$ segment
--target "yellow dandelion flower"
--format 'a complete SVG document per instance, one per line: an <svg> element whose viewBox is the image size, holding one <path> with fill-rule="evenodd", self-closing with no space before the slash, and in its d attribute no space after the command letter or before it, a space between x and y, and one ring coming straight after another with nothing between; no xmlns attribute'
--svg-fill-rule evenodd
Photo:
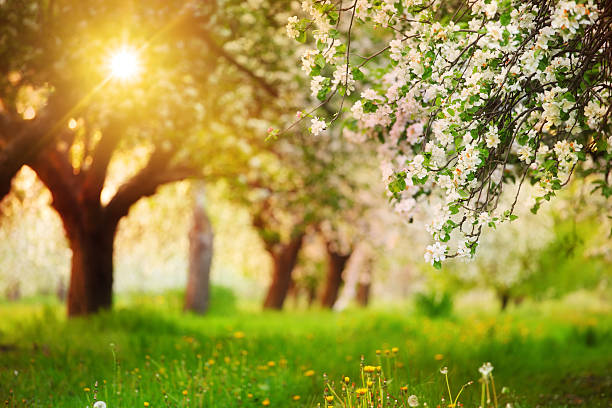
<svg viewBox="0 0 612 408"><path fill-rule="evenodd" d="M332 402L334 398L332 395L329 395L325 397L326 401L328 402Z"/></svg>
<svg viewBox="0 0 612 408"><path fill-rule="evenodd" d="M392 353L396 354L397 352L398 354L399 349L398 347L394 347L391 349Z"/></svg>
<svg viewBox="0 0 612 408"><path fill-rule="evenodd" d="M275 367L276 365L277 364L273 361L270 361L266 364L270 367Z"/></svg>
<svg viewBox="0 0 612 408"><path fill-rule="evenodd" d="M444 358L443 354L436 354L434 357L434 358L436 361L440 361Z"/></svg>
<svg viewBox="0 0 612 408"><path fill-rule="evenodd" d="M232 335L237 339L241 339L245 337L245 333L241 331L237 331Z"/></svg>
<svg viewBox="0 0 612 408"><path fill-rule="evenodd" d="M299 395L295 395L291 398L295 401L297 401L301 399L301 396Z"/></svg>
<svg viewBox="0 0 612 408"><path fill-rule="evenodd" d="M367 393L367 389L365 388L358 388L356 391L357 394L361 396L365 395Z"/></svg>
<svg viewBox="0 0 612 408"><path fill-rule="evenodd" d="M88 387L86 387L82 389L86 392L90 392L90 388Z"/></svg>
<svg viewBox="0 0 612 408"><path fill-rule="evenodd" d="M375 371L376 367L370 365L366 365L363 370L365 371L363 372L369 373L373 373Z"/></svg>
<svg viewBox="0 0 612 408"><path fill-rule="evenodd" d="M311 369L309 370L308 370L304 372L304 376L309 377L313 376L315 373L315 371Z"/></svg>
<svg viewBox="0 0 612 408"><path fill-rule="evenodd" d="M263 406L269 406L270 404L270 400L267 398L263 400L262 403Z"/></svg>
<svg viewBox="0 0 612 408"><path fill-rule="evenodd" d="M347 376L345 377L344 378L344 382L348 384L350 382L350 378Z"/></svg>
<svg viewBox="0 0 612 408"><path fill-rule="evenodd" d="M145 401L144 403L144 407L149 407L150 405L150 403Z"/></svg>
<svg viewBox="0 0 612 408"><path fill-rule="evenodd" d="M182 393L183 396L187 396L188 395L188 391L187 390L183 390Z"/></svg>
<svg viewBox="0 0 612 408"><path fill-rule="evenodd" d="M367 380L366 385L367 383L367 387L372 387L373 385L373 384L372 380Z"/></svg>

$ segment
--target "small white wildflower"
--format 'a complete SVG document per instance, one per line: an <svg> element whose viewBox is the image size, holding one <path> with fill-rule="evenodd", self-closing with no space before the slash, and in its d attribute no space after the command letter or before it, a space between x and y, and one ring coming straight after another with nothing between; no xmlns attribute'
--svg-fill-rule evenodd
<svg viewBox="0 0 612 408"><path fill-rule="evenodd" d="M106 408L106 403L103 401L98 401L94 403L93 408Z"/></svg>
<svg viewBox="0 0 612 408"><path fill-rule="evenodd" d="M477 370L481 373L484 378L486 378L490 375L494 368L489 361L486 363L485 363Z"/></svg>
<svg viewBox="0 0 612 408"><path fill-rule="evenodd" d="M411 407L416 407L420 404L416 395L410 395L408 398L408 405Z"/></svg>
<svg viewBox="0 0 612 408"><path fill-rule="evenodd" d="M448 369L447 367L443 367L440 369L440 373L444 375L448 374Z"/></svg>

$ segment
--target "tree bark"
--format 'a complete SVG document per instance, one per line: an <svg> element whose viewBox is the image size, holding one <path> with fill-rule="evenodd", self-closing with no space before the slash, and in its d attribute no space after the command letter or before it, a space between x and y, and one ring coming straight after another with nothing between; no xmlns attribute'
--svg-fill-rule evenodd
<svg viewBox="0 0 612 408"><path fill-rule="evenodd" d="M189 237L190 244L189 253L189 268L185 299L184 309L198 313L203 314L207 312L209 306L210 294L210 273L213 251L213 232L211 224L206 212L205 203L205 193L203 184L198 183L194 192L193 223Z"/></svg>
<svg viewBox="0 0 612 408"><path fill-rule="evenodd" d="M70 282L67 301L68 316L77 316L95 313L103 309L110 309L112 302L113 270L113 246L117 225L102 222L94 227L74 226L65 223L69 222L60 214L65 224L67 235L72 253L72 264Z"/></svg>
<svg viewBox="0 0 612 408"><path fill-rule="evenodd" d="M358 305L362 307L367 307L369 303L372 281L372 267L371 262L367 262L362 271L360 275L355 298Z"/></svg>
<svg viewBox="0 0 612 408"><path fill-rule="evenodd" d="M337 251L328 242L327 247L327 256L328 260L327 265L327 272L325 285L321 297L321 305L325 308L332 308L338 298L339 291L343 281L343 273L346 265L351 255L351 251L347 254L342 254Z"/></svg>
<svg viewBox="0 0 612 408"><path fill-rule="evenodd" d="M296 264L299 251L302 245L304 234L300 233L294 237L286 244L277 244L272 248L268 249L273 261L273 268L272 279L264 303L264 309L282 309L286 297L291 284L293 270Z"/></svg>
<svg viewBox="0 0 612 408"><path fill-rule="evenodd" d="M358 287L357 285L356 300L357 304L362 307L367 307L369 303L370 294L370 290L371 284L369 283L359 282Z"/></svg>
<svg viewBox="0 0 612 408"><path fill-rule="evenodd" d="M510 293L506 291L500 291L502 292L498 292L498 297L500 301L501 311L505 311L511 299Z"/></svg>

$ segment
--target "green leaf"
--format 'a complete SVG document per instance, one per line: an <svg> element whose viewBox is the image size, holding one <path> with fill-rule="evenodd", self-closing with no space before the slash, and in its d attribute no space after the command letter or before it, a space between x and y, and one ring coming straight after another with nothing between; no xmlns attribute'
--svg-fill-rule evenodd
<svg viewBox="0 0 612 408"><path fill-rule="evenodd" d="M297 36L296 40L301 43L306 43L307 39L307 35L306 31L300 31L298 36Z"/></svg>
<svg viewBox="0 0 612 408"><path fill-rule="evenodd" d="M511 19L511 16L509 12L505 13L500 16L500 24L503 26L505 26L509 24Z"/></svg>
<svg viewBox="0 0 612 408"><path fill-rule="evenodd" d="M353 68L351 72L352 72L353 78L357 81L361 81L365 79L365 76L359 68Z"/></svg>
<svg viewBox="0 0 612 408"><path fill-rule="evenodd" d="M320 54L317 54L315 57L315 64L321 68L324 68L326 64L326 62L324 56Z"/></svg>
<svg viewBox="0 0 612 408"><path fill-rule="evenodd" d="M317 99L321 101L325 100L329 89L328 87L323 87L317 94Z"/></svg>

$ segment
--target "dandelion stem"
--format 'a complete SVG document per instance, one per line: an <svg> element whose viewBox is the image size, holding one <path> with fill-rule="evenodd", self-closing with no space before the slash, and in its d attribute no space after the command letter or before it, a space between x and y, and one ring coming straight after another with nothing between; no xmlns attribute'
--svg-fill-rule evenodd
<svg viewBox="0 0 612 408"><path fill-rule="evenodd" d="M463 385L457 395L454 401L453 400L453 404L456 408L458 401L459 397L467 385L471 384L471 382L468 383Z"/></svg>
<svg viewBox="0 0 612 408"><path fill-rule="evenodd" d="M445 377L447 388L449 395L449 400L452 403L453 400L450 388L450 386L448 378L448 373L445 373Z"/></svg>
<svg viewBox="0 0 612 408"><path fill-rule="evenodd" d="M498 403L496 393L494 380L492 374L490 375L491 379L492 391L493 391L494 403L495 408L498 408Z"/></svg>
<svg viewBox="0 0 612 408"><path fill-rule="evenodd" d="M484 408L485 400L485 383L484 378L482 382L481 395L481 403L480 408Z"/></svg>

